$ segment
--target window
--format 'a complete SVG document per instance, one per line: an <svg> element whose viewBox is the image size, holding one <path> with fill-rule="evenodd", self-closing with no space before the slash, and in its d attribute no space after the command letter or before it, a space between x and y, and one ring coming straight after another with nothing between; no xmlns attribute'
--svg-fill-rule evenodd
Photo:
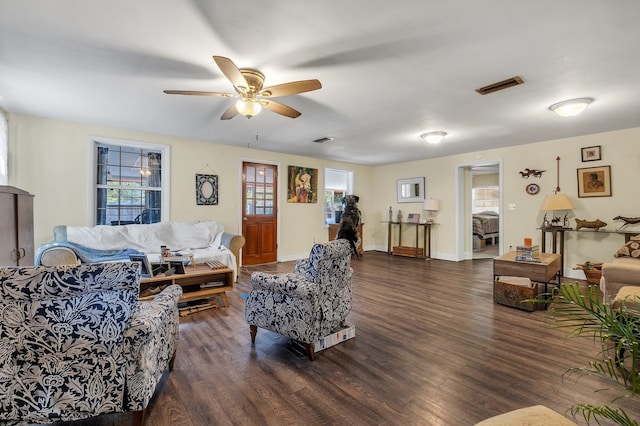
<svg viewBox="0 0 640 426"><path fill-rule="evenodd" d="M250 163L245 166L245 185L246 189L245 198L245 215L266 215L273 216L275 213L274 205L275 185L275 166L270 166Z"/></svg>
<svg viewBox="0 0 640 426"><path fill-rule="evenodd" d="M0 185L8 185L8 167L7 169L8 161L8 126L7 119L3 111L0 109Z"/></svg>
<svg viewBox="0 0 640 426"><path fill-rule="evenodd" d="M472 188L472 214L479 213L486 211L491 211L499 214L499 186L486 186L484 187L480 187Z"/></svg>
<svg viewBox="0 0 640 426"><path fill-rule="evenodd" d="M144 146L109 141L109 143L95 142L95 174L96 178L95 193L95 225L123 225L137 223L153 223L160 222L166 214L164 206L168 205L166 193L162 185L168 180L166 170L168 147Z"/></svg>
<svg viewBox="0 0 640 426"><path fill-rule="evenodd" d="M325 209L325 224L330 224L339 223L344 207L342 203L343 197L352 193L353 181L353 172L344 170L330 169L326 168L325 171L324 209Z"/></svg>

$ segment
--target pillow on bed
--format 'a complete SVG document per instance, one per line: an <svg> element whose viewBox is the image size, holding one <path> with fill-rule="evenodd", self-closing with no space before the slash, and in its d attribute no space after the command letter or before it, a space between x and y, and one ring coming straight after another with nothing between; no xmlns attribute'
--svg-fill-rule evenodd
<svg viewBox="0 0 640 426"><path fill-rule="evenodd" d="M621 247L618 250L614 255L615 258L621 257L625 257L640 258L640 236L634 236L626 243Z"/></svg>
<svg viewBox="0 0 640 426"><path fill-rule="evenodd" d="M492 216L499 216L499 214L495 212L491 211L484 211L480 213L478 213L479 215Z"/></svg>

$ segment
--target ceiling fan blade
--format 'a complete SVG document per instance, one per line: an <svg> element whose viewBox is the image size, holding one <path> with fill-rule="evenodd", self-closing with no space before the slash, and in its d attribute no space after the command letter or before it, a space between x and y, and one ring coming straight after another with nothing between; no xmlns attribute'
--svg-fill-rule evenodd
<svg viewBox="0 0 640 426"><path fill-rule="evenodd" d="M280 103L270 100L262 100L261 105L268 110L284 116L292 118L296 118L302 114L300 112L290 107Z"/></svg>
<svg viewBox="0 0 640 426"><path fill-rule="evenodd" d="M215 96L228 97L232 97L236 96L235 94L218 92L198 91L194 91L172 90L164 90L163 92L167 94L193 95L204 96Z"/></svg>
<svg viewBox="0 0 640 426"><path fill-rule="evenodd" d="M225 57L219 56L213 56L214 60L222 72L233 85L233 86L237 88L242 90L239 91L245 93L249 86L247 82L237 66L234 63L231 59Z"/></svg>
<svg viewBox="0 0 640 426"><path fill-rule="evenodd" d="M225 111L221 117L221 120L227 120L231 119L237 115L239 113L234 102L226 111Z"/></svg>
<svg viewBox="0 0 640 426"><path fill-rule="evenodd" d="M316 79L307 80L285 83L265 88L259 94L265 97L275 97L292 95L315 90L322 88L320 81Z"/></svg>

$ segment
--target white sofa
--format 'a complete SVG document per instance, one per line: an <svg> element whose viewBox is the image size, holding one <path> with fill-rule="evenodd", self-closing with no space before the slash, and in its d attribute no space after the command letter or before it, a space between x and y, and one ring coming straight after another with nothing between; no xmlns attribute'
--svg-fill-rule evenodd
<svg viewBox="0 0 640 426"><path fill-rule="evenodd" d="M90 227L80 227L61 225L54 227L54 241L41 246L36 254L36 265L49 266L60 263L59 258L69 259L73 254L81 261L85 263L104 261L128 260L129 255L137 252L146 254L150 262L159 262L161 257L160 249L163 244L172 252L178 252L183 255L192 255L196 263L204 263L208 261L218 261L232 268L238 275L239 252L244 243L244 237L224 232L223 226L216 221L186 222L172 222L168 221L151 224L135 224L116 226L101 225ZM70 263L67 259L64 263Z"/></svg>

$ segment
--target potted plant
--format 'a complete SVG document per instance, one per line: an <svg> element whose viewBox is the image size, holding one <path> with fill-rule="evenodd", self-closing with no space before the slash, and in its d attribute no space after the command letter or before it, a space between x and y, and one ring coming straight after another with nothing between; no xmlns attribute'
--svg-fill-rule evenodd
<svg viewBox="0 0 640 426"><path fill-rule="evenodd" d="M608 303L603 302L597 287L589 286L584 290L577 282L573 284L564 284L553 292L551 298L535 301L549 304L548 314L557 327L568 329L571 337L578 336L589 337L600 343L601 349L587 366L570 368L566 373L582 376L596 375L614 384L627 398L640 399L640 312L637 304L621 305L615 309ZM574 405L570 410L573 415L581 414L587 423L601 424L601 421L610 421L619 425L638 426L638 421L630 418L623 409L614 405L597 406L583 403ZM614 404L620 397L616 397L610 404Z"/></svg>
<svg viewBox="0 0 640 426"><path fill-rule="evenodd" d="M584 273L588 284L595 285L599 285L602 273L601 269L602 267L602 263L594 263L590 261L587 261L581 264L577 264L573 269L581 269Z"/></svg>

